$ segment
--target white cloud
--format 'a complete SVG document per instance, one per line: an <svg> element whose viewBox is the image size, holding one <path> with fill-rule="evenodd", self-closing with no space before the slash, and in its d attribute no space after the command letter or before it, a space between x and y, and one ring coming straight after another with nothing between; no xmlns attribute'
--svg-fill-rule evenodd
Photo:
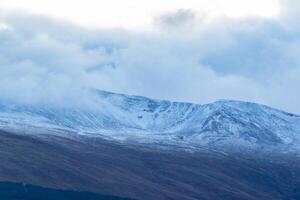
<svg viewBox="0 0 300 200"><path fill-rule="evenodd" d="M184 24L190 20L194 21L194 25L187 29L175 20L175 31L161 30L157 32L136 32L120 30L97 30L85 29L63 22L52 20L45 17L11 13L0 17L11 29L0 29L0 83L1 99L8 100L15 100L27 103L52 103L63 105L89 103L90 96L86 94L87 88L96 88L118 92L148 96L156 98L205 103L219 99L238 99L263 103L290 111L300 113L299 99L300 71L300 61L298 54L300 47L300 39L296 31L290 31L289 21L284 21L285 14L279 19L261 19L257 18L235 19L220 19L208 24L203 22L193 15L184 16Z"/></svg>
<svg viewBox="0 0 300 200"><path fill-rule="evenodd" d="M108 1L104 0L35 0L1 0L1 7L6 10L22 10L36 14L40 14L65 20L84 26L112 28L123 28L137 30L151 29L152 21L153 17L157 16L162 13L171 12L181 9L188 10L193 10L199 13L205 13L205 16L209 19L224 17L238 18L251 16L260 17L276 17L280 12L278 0L162 0L153 0L149 1L145 0L112 0Z"/></svg>

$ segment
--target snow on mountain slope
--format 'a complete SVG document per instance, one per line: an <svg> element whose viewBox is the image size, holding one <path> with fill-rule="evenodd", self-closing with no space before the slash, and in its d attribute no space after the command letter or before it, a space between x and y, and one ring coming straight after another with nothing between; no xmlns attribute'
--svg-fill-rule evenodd
<svg viewBox="0 0 300 200"><path fill-rule="evenodd" d="M224 100L209 104L203 105L155 100L143 97L118 94L102 91L93 91L96 95L94 109L85 109L77 107L60 108L51 106L21 105L2 103L0 105L0 126L4 129L11 129L19 131L34 130L38 133L42 130L60 130L71 131L86 135L111 137L112 139L133 140L145 142L174 143L180 142L190 144L230 144L239 142L239 144L274 145L282 144L291 145L299 144L300 138L300 117L296 115L284 112L261 105L244 102Z"/></svg>

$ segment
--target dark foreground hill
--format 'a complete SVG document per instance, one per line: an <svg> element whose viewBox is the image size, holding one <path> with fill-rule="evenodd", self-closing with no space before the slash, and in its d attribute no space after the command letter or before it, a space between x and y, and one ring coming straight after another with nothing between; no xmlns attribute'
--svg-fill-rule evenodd
<svg viewBox="0 0 300 200"><path fill-rule="evenodd" d="M294 153L287 153L283 155L275 153L267 156L256 154L225 152L212 149L202 148L191 151L168 147L151 145L141 145L108 141L98 138L78 136L74 137L59 136L54 134L46 135L22 135L0 131L0 181L6 181L30 184L42 187L52 188L56 190L45 190L46 193L53 192L58 195L66 195L57 190L82 191L145 200L162 200L166 199L191 200L253 200L262 199L295 200L300 199L300 165L299 156ZM35 195L44 195L43 188L37 188ZM79 197L84 193L77 193Z"/></svg>
<svg viewBox="0 0 300 200"><path fill-rule="evenodd" d="M103 195L92 193L61 190L45 188L35 186L31 185L27 185L23 183L0 182L0 199L3 200L133 200L128 198L123 198L112 196Z"/></svg>

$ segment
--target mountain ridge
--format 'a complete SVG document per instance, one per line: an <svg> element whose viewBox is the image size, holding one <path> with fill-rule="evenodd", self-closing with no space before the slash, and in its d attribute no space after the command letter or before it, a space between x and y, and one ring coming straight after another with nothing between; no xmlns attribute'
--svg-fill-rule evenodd
<svg viewBox="0 0 300 200"><path fill-rule="evenodd" d="M93 99L95 107L91 110L83 108L58 108L51 106L41 106L5 104L0 104L0 124L2 128L20 129L22 130L32 128L70 131L79 134L94 136L105 137L116 140L141 142L146 143L168 143L175 144L177 143L199 145L214 145L235 144L244 146L263 145L293 145L298 144L300 140L300 116L259 104L233 100L221 100L208 104L196 104L181 102L175 102L164 100L156 100L140 96L134 96L97 90L93 90L94 97Z"/></svg>

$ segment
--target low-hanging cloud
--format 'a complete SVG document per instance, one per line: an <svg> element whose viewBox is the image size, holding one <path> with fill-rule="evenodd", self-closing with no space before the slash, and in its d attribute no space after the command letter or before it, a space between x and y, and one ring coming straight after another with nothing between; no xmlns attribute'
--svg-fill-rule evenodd
<svg viewBox="0 0 300 200"><path fill-rule="evenodd" d="M208 24L197 19L196 13L189 11L174 12L176 16L165 14L160 19L167 19L162 21L177 31L164 31L139 33L122 30L89 30L80 28L70 24L38 16L10 13L0 16L0 20L5 28L0 28L0 96L2 100L26 103L37 103L58 104L63 106L75 104L89 103L90 96L87 90L93 88L131 94L148 96L154 98L201 103L206 103L220 99L234 99L258 102L290 111L300 113L300 106L298 102L300 98L299 88L300 82L300 59L298 55L300 48L300 38L297 33L300 26L290 20L290 16L285 11L279 19L269 19L253 18L237 20L229 19L220 19ZM193 21L193 25L190 29L182 28L181 23L189 23L189 19ZM285 9L291 7L285 4Z"/></svg>

